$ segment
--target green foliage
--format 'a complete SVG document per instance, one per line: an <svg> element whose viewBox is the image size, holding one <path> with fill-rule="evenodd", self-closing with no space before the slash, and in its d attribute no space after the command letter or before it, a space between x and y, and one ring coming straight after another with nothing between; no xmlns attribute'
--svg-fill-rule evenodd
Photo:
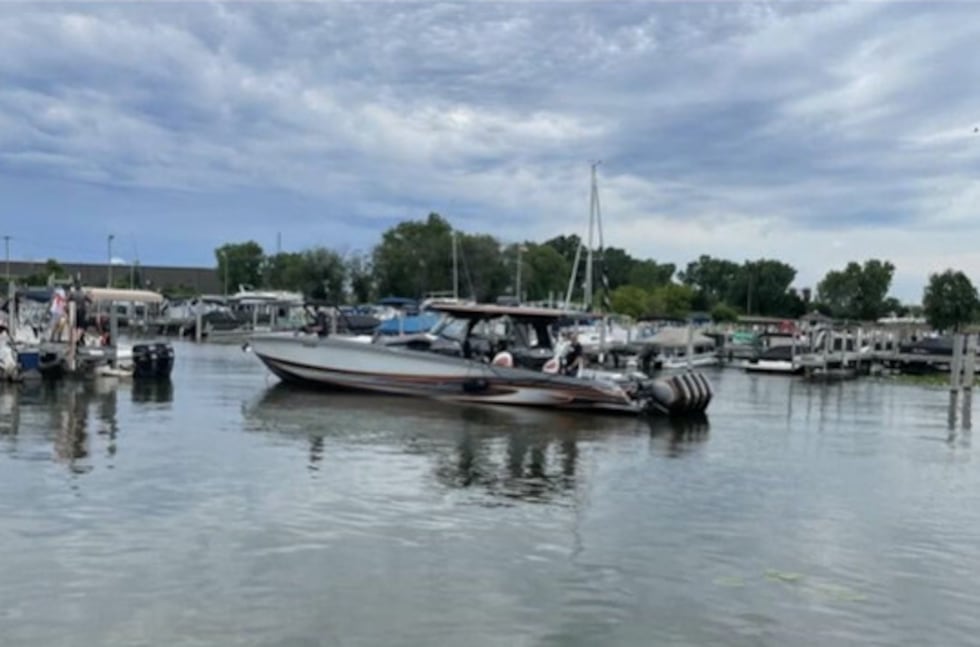
<svg viewBox="0 0 980 647"><path fill-rule="evenodd" d="M655 261L651 259L633 261L628 277L628 283L634 285L638 286L646 290L652 290L669 284L676 269L675 265L670 263L664 264L659 264Z"/></svg>
<svg viewBox="0 0 980 647"><path fill-rule="evenodd" d="M571 262L566 260L553 246L546 244L525 243L526 251L522 254L523 267L522 288L530 301L542 301L551 296L558 300L564 299L570 274Z"/></svg>
<svg viewBox="0 0 980 647"><path fill-rule="evenodd" d="M612 307L615 312L627 315L635 318L639 318L648 314L651 297L649 293L641 287L633 285L624 285L613 290L610 296L610 300Z"/></svg>
<svg viewBox="0 0 980 647"><path fill-rule="evenodd" d="M551 247L564 258L569 268L572 268L577 251L582 244L582 239L578 236L574 234L568 236L563 235L547 240L543 245Z"/></svg>
<svg viewBox="0 0 980 647"><path fill-rule="evenodd" d="M720 303L711 308L711 318L713 322L718 323L736 322L738 319L738 311L724 303Z"/></svg>
<svg viewBox="0 0 980 647"><path fill-rule="evenodd" d="M648 314L677 318L686 318L690 312L695 293L690 286L674 283L669 283L653 289L648 306Z"/></svg>
<svg viewBox="0 0 980 647"><path fill-rule="evenodd" d="M975 320L980 304L977 291L970 280L964 273L950 269L940 274L931 274L924 292L923 306L927 320L937 330L960 330L962 326Z"/></svg>
<svg viewBox="0 0 980 647"><path fill-rule="evenodd" d="M865 261L863 266L851 261L843 271L831 270L817 286L818 300L830 307L834 317L864 320L875 320L887 314L886 296L889 289L894 271L894 265L889 262L873 259Z"/></svg>
<svg viewBox="0 0 980 647"><path fill-rule="evenodd" d="M602 256L601 261L608 280L610 290L614 290L620 286L625 285L631 282L631 276L637 261L623 249L614 247L609 247L602 250Z"/></svg>
<svg viewBox="0 0 980 647"><path fill-rule="evenodd" d="M732 302L745 302L744 295L741 301L734 301L730 300L735 291L736 284L740 277L740 267L732 261L714 258L708 255L702 255L695 261L689 262L686 268L677 275L683 284L689 286L701 295L699 299L699 306L706 308L712 307L716 304L728 300Z"/></svg>
<svg viewBox="0 0 980 647"><path fill-rule="evenodd" d="M461 285L460 290L462 294L469 294L478 301L489 301L504 293L512 293L516 276L517 249L516 245L502 251L497 240L489 235L480 235L458 234L461 271ZM442 278L451 283L451 271ZM447 283L446 287L437 289L448 289L452 287Z"/></svg>
<svg viewBox="0 0 980 647"><path fill-rule="evenodd" d="M452 290L452 228L439 214L430 213L426 220L402 222L386 231L373 253L373 266L379 294L385 296L421 297L428 292Z"/></svg>
<svg viewBox="0 0 980 647"><path fill-rule="evenodd" d="M248 241L243 243L228 243L215 250L219 280L226 283L227 292L234 293L241 286L259 287L263 284L262 273L265 263L265 258L262 247L254 241Z"/></svg>
<svg viewBox="0 0 980 647"><path fill-rule="evenodd" d="M264 267L265 282L268 287L278 290L300 290L304 280L305 265L304 256L300 253L281 252L277 254L267 258Z"/></svg>
<svg viewBox="0 0 980 647"><path fill-rule="evenodd" d="M19 283L29 286L41 286L50 285L53 280L66 277L66 272L63 266L55 259L49 258L45 263L44 267L35 273L25 276L19 279Z"/></svg>
<svg viewBox="0 0 980 647"><path fill-rule="evenodd" d="M313 300L324 301L334 304L340 304L345 302L345 294L344 287L346 280L346 268L342 257L337 253L322 247L315 247L302 252L302 266L301 281L299 287L304 296Z"/></svg>
<svg viewBox="0 0 980 647"><path fill-rule="evenodd" d="M792 309L792 297L789 290L797 271L787 264L777 260L767 259L760 259L753 261L747 261L737 270L734 281L730 284L726 302L736 304L745 304L745 313L767 316L777 316L785 314Z"/></svg>
<svg viewBox="0 0 980 647"><path fill-rule="evenodd" d="M347 261L347 274L350 285L351 296L356 303L368 303L375 297L374 288L374 278L370 255L353 254Z"/></svg>

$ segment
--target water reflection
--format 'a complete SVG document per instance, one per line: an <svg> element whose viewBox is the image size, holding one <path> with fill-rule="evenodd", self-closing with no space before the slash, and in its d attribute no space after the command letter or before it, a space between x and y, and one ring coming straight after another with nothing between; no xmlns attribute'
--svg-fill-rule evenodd
<svg viewBox="0 0 980 647"><path fill-rule="evenodd" d="M130 390L132 402L171 402L174 395L171 382L125 382L95 379L82 381L64 380L56 382L42 381L3 386L0 390L0 438L7 439L0 447L6 453L20 458L38 459L42 454L38 451L45 446L50 448L49 456L78 475L93 470L93 450L111 460L116 454L119 429L118 412L121 393ZM94 449L96 436L99 440Z"/></svg>
<svg viewBox="0 0 980 647"><path fill-rule="evenodd" d="M163 380L138 380L133 382L131 391L132 395L132 401L135 403L168 403L173 401L174 395L174 388L171 380L167 379Z"/></svg>
<svg viewBox="0 0 980 647"><path fill-rule="evenodd" d="M396 397L315 392L277 383L244 411L248 429L306 438L309 445L307 470L319 471L328 443L380 442L397 445L402 452L432 457L435 480L444 487L455 489L478 489L498 500L518 500L534 502L555 502L574 490L579 479L581 446L620 437L647 437L668 456L678 457L707 439L709 426L706 416L685 419L649 418L552 411L542 409L453 404Z"/></svg>

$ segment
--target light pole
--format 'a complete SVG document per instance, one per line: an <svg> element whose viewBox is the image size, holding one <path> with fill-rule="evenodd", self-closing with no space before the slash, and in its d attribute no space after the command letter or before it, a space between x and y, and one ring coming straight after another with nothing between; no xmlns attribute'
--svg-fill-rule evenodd
<svg viewBox="0 0 980 647"><path fill-rule="evenodd" d="M220 250L220 255L222 260L223 270L223 292L225 297L229 296L228 295L228 261L226 252L224 250Z"/></svg>
<svg viewBox="0 0 980 647"><path fill-rule="evenodd" d="M11 281L10 264L9 247L9 243L12 236L6 235L4 236L5 248L5 269L6 283L9 285Z"/></svg>
<svg viewBox="0 0 980 647"><path fill-rule="evenodd" d="M520 244L517 247L517 258L516 277L515 296L518 302L522 301L521 291L522 287L521 283L522 275L522 253L524 250L524 246Z"/></svg>
<svg viewBox="0 0 980 647"><path fill-rule="evenodd" d="M107 238L107 287L110 288L112 287L112 243L114 239L114 234L109 234Z"/></svg>

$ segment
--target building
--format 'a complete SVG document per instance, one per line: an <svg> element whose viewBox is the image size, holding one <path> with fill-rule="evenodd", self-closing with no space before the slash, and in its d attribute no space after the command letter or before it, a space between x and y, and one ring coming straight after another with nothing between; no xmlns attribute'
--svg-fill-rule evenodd
<svg viewBox="0 0 980 647"><path fill-rule="evenodd" d="M134 287L145 288L161 291L180 289L196 293L219 294L223 292L223 285L216 268L210 267L185 267L142 265L135 266L125 265L112 265L113 282L118 285L120 277L131 277L134 282ZM108 269L107 264L59 262L66 275L72 277L79 276L83 285L92 286L107 285ZM24 277L40 275L45 272L45 262L10 261L9 265L11 277L16 281ZM0 282L4 278L0 274Z"/></svg>

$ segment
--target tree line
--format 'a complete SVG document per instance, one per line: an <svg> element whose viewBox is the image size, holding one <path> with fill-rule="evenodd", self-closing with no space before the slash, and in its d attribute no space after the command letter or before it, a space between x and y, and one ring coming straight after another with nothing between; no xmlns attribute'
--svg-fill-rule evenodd
<svg viewBox="0 0 980 647"><path fill-rule="evenodd" d="M256 241L226 244L215 250L219 278L232 293L241 286L298 291L308 298L336 303L366 303L388 295L419 298L432 293L452 294L454 247L460 296L488 302L507 295L529 302L563 302L576 259L579 265L572 300L582 303L586 253L578 254L583 242L577 235L561 235L542 242L502 244L493 235L456 232L442 216L432 212L426 219L400 222L384 232L379 243L368 253L341 254L321 246L301 251L267 254ZM635 317L687 317L693 312L706 312L716 321L729 321L745 314L796 319L812 309L839 319L868 321L891 315L923 314L939 329L956 328L974 321L980 308L976 289L964 273L952 270L929 277L921 306L907 307L889 295L895 266L886 260L871 259L829 271L812 292L792 287L798 271L783 261L765 258L740 262L703 255L681 268L651 259L634 258L622 248L608 247L595 253L594 286L613 311Z"/></svg>

